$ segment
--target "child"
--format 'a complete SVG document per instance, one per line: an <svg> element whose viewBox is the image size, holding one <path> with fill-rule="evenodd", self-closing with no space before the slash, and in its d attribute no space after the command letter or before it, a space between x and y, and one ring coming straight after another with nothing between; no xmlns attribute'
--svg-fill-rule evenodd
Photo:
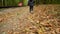
<svg viewBox="0 0 60 34"><path fill-rule="evenodd" d="M30 12L33 11L34 1L35 0L29 0L28 3L28 4L30 8Z"/></svg>

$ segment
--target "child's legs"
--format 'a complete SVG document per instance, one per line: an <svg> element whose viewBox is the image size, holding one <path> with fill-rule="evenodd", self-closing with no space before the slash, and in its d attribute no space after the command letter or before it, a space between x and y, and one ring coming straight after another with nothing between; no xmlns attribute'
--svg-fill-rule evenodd
<svg viewBox="0 0 60 34"><path fill-rule="evenodd" d="M30 11L33 11L33 6L30 6Z"/></svg>

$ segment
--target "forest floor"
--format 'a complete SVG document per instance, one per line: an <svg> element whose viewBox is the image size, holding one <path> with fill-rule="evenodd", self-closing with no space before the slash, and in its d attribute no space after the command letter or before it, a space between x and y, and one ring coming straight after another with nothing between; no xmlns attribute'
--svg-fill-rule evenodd
<svg viewBox="0 0 60 34"><path fill-rule="evenodd" d="M34 9L33 13L30 13L29 11L29 7L25 6L27 7L23 7L11 8L5 9L0 11L0 34L60 34L60 5L38 5L40 6L35 6Z"/></svg>

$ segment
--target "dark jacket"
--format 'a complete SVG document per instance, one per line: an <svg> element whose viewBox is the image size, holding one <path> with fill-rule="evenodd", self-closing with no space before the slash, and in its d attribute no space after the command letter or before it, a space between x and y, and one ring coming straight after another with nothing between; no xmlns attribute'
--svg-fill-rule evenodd
<svg viewBox="0 0 60 34"><path fill-rule="evenodd" d="M29 0L28 3L29 6L34 6L34 0L31 1Z"/></svg>

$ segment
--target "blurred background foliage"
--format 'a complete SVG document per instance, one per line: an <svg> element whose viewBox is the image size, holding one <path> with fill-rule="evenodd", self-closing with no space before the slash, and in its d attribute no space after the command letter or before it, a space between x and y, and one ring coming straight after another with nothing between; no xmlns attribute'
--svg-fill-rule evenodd
<svg viewBox="0 0 60 34"><path fill-rule="evenodd" d="M28 0L0 0L0 7L9 6L18 6L19 2L22 2L24 7L25 6L28 4ZM35 5L38 4L60 4L60 0L33 0L35 1Z"/></svg>

